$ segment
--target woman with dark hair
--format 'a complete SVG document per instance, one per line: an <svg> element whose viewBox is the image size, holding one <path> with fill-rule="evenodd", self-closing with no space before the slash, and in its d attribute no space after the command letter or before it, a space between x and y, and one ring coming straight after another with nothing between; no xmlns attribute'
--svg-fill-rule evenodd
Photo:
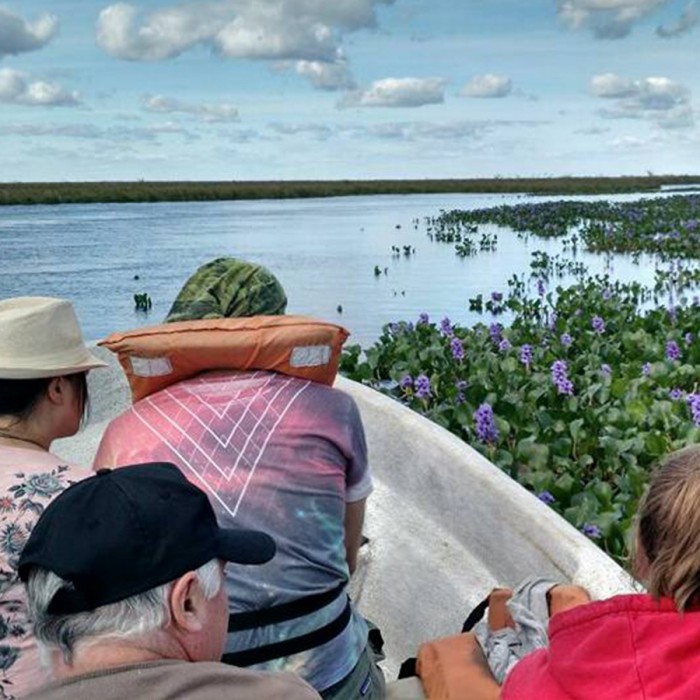
<svg viewBox="0 0 700 700"><path fill-rule="evenodd" d="M553 616L549 626L549 647L534 652L517 663L507 677L500 697L504 700L562 700L592 698L600 700L695 700L700 694L700 445L694 445L668 455L653 476L648 493L638 509L633 571L648 590L645 594L622 595L581 606Z"/></svg>
<svg viewBox="0 0 700 700"><path fill-rule="evenodd" d="M66 300L41 297L23 297L0 301L0 699L22 697L48 680L47 671L43 669L29 626L24 592L17 575L18 558L38 516L49 502L68 485L90 475L89 471L68 465L49 451L53 440L75 434L79 428L87 407L87 371L107 365L92 355L85 346L72 305Z"/></svg>

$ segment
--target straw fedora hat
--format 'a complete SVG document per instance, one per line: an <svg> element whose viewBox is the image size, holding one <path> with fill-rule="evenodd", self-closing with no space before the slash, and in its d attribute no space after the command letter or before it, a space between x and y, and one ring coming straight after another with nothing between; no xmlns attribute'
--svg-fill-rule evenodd
<svg viewBox="0 0 700 700"><path fill-rule="evenodd" d="M0 379L32 379L68 375L108 365L89 352L83 341L81 331L72 304L66 300L46 297L19 297L0 301Z"/></svg>

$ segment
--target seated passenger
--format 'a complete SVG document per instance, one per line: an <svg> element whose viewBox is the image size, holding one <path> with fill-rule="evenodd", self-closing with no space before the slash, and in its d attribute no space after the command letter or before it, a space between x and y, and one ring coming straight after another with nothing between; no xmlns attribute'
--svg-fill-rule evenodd
<svg viewBox="0 0 700 700"><path fill-rule="evenodd" d="M660 700L693 700L700 697L700 444L668 455L652 479L649 491L639 508L636 530L635 570L638 577L646 586L649 594L621 595L554 615L549 626L549 647L532 653L517 663L506 678L502 691L501 700L568 700L572 698L607 700L637 700L645 697Z"/></svg>
<svg viewBox="0 0 700 700"><path fill-rule="evenodd" d="M228 581L231 618L224 662L264 669L287 669L297 672L326 698L383 698L384 678L368 645L368 625L349 602L345 588L356 563L367 495L372 491L364 432L359 412L351 397L325 385L268 371L212 371L175 384L148 396L111 422L105 433L94 463L95 468L152 460L174 462L188 478L209 492L221 525L263 529L274 537L278 547L277 558L260 573L231 572ZM263 267L224 257L202 266L183 287L166 320L179 321L232 316L276 315L284 312L287 298L278 280Z"/></svg>
<svg viewBox="0 0 700 700"><path fill-rule="evenodd" d="M17 575L17 561L22 547L38 516L46 505L71 483L90 476L89 470L70 465L49 451L54 440L75 434L79 429L87 404L87 371L107 365L89 353L83 342L79 325L72 306L67 300L42 297L21 297L0 301L0 513L2 529L0 553L0 698L7 700L24 696L48 680L48 673L40 664L38 651L30 629L24 592Z"/></svg>
<svg viewBox="0 0 700 700"><path fill-rule="evenodd" d="M120 700L124 698L163 698L261 700L313 700L319 696L293 673L259 673L218 663L224 647L228 614L223 572L226 561L241 565L263 564L275 555L274 540L260 532L219 528L207 496L184 478L176 466L155 462L113 471L105 470L66 489L43 511L18 561L20 575L25 584L36 638L56 680L30 696L36 700Z"/></svg>

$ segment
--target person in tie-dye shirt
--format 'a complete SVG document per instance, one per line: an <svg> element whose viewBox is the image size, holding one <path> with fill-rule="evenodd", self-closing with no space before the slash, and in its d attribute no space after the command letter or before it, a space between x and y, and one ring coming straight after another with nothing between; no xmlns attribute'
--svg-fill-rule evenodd
<svg viewBox="0 0 700 700"><path fill-rule="evenodd" d="M359 412L351 396L321 384L268 371L214 371L180 382L142 399L107 426L93 468L149 461L168 461L177 464L191 480L208 492L223 527L234 525L264 530L276 539L278 551L276 558L253 576L243 567L227 566L230 621L225 661L260 668L296 671L327 699L384 698L384 680L368 641L368 625L349 602L344 588L356 564L366 500L372 489L365 437ZM182 289L166 321L233 315L282 314L287 299L279 282L265 268L232 259L218 259L200 268ZM307 607L298 607L283 620L266 621L260 615L303 600Z"/></svg>

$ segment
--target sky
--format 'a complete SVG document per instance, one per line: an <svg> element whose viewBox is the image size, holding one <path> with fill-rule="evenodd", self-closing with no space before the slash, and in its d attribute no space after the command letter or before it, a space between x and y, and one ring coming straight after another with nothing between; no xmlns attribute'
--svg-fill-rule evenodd
<svg viewBox="0 0 700 700"><path fill-rule="evenodd" d="M105 2L101 0L0 1L0 182L119 180L253 180L504 177L659 174L700 173L700 0L221 0Z"/></svg>

